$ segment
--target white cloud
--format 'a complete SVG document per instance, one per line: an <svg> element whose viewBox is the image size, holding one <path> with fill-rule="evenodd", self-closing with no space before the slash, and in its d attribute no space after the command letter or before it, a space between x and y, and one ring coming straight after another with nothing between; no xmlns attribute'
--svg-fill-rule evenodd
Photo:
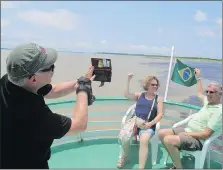
<svg viewBox="0 0 223 170"><path fill-rule="evenodd" d="M76 48L92 48L92 45L88 42L77 42L79 43L74 43L73 47Z"/></svg>
<svg viewBox="0 0 223 170"><path fill-rule="evenodd" d="M158 29L158 33L160 34L163 33L163 30L160 26Z"/></svg>
<svg viewBox="0 0 223 170"><path fill-rule="evenodd" d="M209 29L205 29L207 30L202 30L198 32L198 35L206 37L214 37L216 34L213 30Z"/></svg>
<svg viewBox="0 0 223 170"><path fill-rule="evenodd" d="M62 10L57 10L49 12L37 10L31 10L23 12L18 13L18 17L23 20L30 23L39 25L52 27L64 30L70 30L74 29L77 25L79 20L79 16L76 14L67 10L60 9Z"/></svg>
<svg viewBox="0 0 223 170"><path fill-rule="evenodd" d="M222 31L221 27L217 26L217 23L216 25L208 26L204 26L198 27L197 31L197 35L201 36L202 37L218 38L220 37L221 39L222 35Z"/></svg>
<svg viewBox="0 0 223 170"><path fill-rule="evenodd" d="M126 52L130 52L147 54L154 54L169 55L171 52L172 47L171 49L171 47L161 46L147 46L142 44L140 45L130 45L118 46L118 49L121 50L125 51Z"/></svg>
<svg viewBox="0 0 223 170"><path fill-rule="evenodd" d="M37 34L33 34L30 32L20 32L20 34L14 35L13 34L13 38L14 38L23 42L27 42L36 41L47 40L43 37L45 36L40 36Z"/></svg>
<svg viewBox="0 0 223 170"><path fill-rule="evenodd" d="M9 1L1 1L1 8L15 8L16 4L15 6L15 2Z"/></svg>
<svg viewBox="0 0 223 170"><path fill-rule="evenodd" d="M170 55L172 48L173 47L159 46L150 46L152 47L148 47L148 53L157 54Z"/></svg>
<svg viewBox="0 0 223 170"><path fill-rule="evenodd" d="M216 21L216 23L222 27L222 18L218 18Z"/></svg>
<svg viewBox="0 0 223 170"><path fill-rule="evenodd" d="M205 40L204 39L200 39L199 42L201 43L205 43Z"/></svg>
<svg viewBox="0 0 223 170"><path fill-rule="evenodd" d="M194 18L195 20L199 22L206 21L207 19L207 14L201 11L202 10L197 10L195 15Z"/></svg>
<svg viewBox="0 0 223 170"><path fill-rule="evenodd" d="M2 40L4 41L1 41L2 46L5 47L5 46L10 48L10 47L18 45L18 42L14 41Z"/></svg>
<svg viewBox="0 0 223 170"><path fill-rule="evenodd" d="M107 41L105 40L100 41L101 44L107 44Z"/></svg>
<svg viewBox="0 0 223 170"><path fill-rule="evenodd" d="M1 28L3 28L9 25L10 22L9 21L5 19L1 19Z"/></svg>
<svg viewBox="0 0 223 170"><path fill-rule="evenodd" d="M18 30L19 33L20 34L12 32L13 33L9 33L11 34L3 32L5 33L2 40L1 41L2 45L7 47L12 48L20 44L34 42L32 43L37 43L42 45L43 43L44 45L46 44L51 47L56 41L53 41L49 40L49 38L43 35L42 36L40 31L40 33L36 32L32 32L31 30L23 30L25 31Z"/></svg>
<svg viewBox="0 0 223 170"><path fill-rule="evenodd" d="M88 42L83 41L81 42L62 42L64 43L60 42L55 42L53 47L57 49L65 50L78 51L83 51L88 50L93 51L98 49L96 48L98 48L100 44L98 43L99 44ZM50 43L46 46L48 46L52 43Z"/></svg>
<svg viewBox="0 0 223 170"><path fill-rule="evenodd" d="M135 50L144 51L148 50L148 47L145 45L131 45L129 47L131 50Z"/></svg>

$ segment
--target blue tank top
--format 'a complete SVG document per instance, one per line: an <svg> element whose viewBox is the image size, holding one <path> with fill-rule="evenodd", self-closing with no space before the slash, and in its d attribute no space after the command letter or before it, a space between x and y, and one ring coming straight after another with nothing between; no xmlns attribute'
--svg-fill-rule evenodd
<svg viewBox="0 0 223 170"><path fill-rule="evenodd" d="M153 101L153 99L151 100L146 99L145 96L146 93L142 93L136 103L136 106L135 110L136 116L144 120L147 120L148 115L151 109ZM148 121L152 121L157 115L157 100L156 100L154 104L153 109L151 113L150 117ZM155 126L157 125L153 125L151 128L155 130ZM157 99L158 96L155 98Z"/></svg>

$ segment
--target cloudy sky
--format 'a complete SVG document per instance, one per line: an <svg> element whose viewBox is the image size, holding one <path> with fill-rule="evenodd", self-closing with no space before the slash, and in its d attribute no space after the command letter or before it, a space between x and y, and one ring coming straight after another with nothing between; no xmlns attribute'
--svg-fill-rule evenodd
<svg viewBox="0 0 223 170"><path fill-rule="evenodd" d="M60 1L56 2L50 2L39 1L35 2L1 2L1 44L2 48L12 48L22 43L31 42L35 42L48 47L53 47L59 50L66 50L80 52L96 52L101 51L152 54L170 55L172 45L174 45L176 50L176 55L183 56L191 56L217 58L222 58L222 2L198 2L179 2L155 2L151 1L139 2L105 2L64 2Z"/></svg>

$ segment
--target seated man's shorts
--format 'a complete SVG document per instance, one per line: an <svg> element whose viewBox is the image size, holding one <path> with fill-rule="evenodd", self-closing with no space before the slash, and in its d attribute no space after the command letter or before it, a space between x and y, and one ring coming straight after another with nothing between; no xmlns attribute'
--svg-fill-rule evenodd
<svg viewBox="0 0 223 170"><path fill-rule="evenodd" d="M183 150L194 151L198 150L202 150L203 145L202 144L200 141L200 140L197 139L190 136L185 135L183 134L184 135L179 135L180 139L180 148L178 149ZM182 132L186 132L185 131L183 127L176 127L178 128L174 128L172 129L175 135L177 135Z"/></svg>

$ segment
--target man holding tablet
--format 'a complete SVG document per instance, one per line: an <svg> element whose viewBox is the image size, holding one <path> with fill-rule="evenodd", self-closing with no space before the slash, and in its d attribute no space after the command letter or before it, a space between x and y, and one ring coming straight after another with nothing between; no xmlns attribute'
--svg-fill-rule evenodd
<svg viewBox="0 0 223 170"><path fill-rule="evenodd" d="M57 59L57 50L44 48L34 43L20 45L13 50L12 50L7 59L7 74L0 79L0 92L2 127L2 133L1 168L6 169L48 169L48 161L51 155L50 148L54 139L58 139L69 133L76 133L84 131L87 127L88 115L88 106L94 103L94 99L91 87L91 82L95 76L92 76L94 70L94 66L91 66L85 76L80 77L77 81L66 82L55 85L51 85L51 79L53 75L55 67L54 65ZM72 118L67 117L59 114L53 113L45 103L44 98L56 98L64 96L76 90L77 100L73 110Z"/></svg>

